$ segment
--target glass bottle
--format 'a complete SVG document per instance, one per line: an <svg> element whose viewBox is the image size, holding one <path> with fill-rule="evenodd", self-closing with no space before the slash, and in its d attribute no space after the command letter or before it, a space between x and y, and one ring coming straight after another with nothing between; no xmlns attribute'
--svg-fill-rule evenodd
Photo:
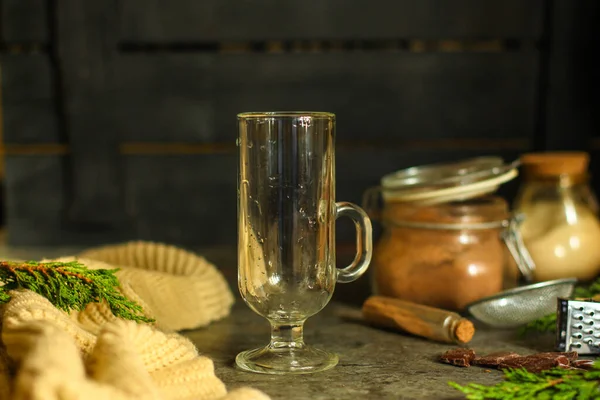
<svg viewBox="0 0 600 400"><path fill-rule="evenodd" d="M523 240L535 264L534 281L542 281L572 277L585 281L595 278L600 272L600 224L597 217L598 207L597 200L588 183L588 172L589 154L582 152L527 153L521 157L523 179L514 204L515 211L525 216L520 228Z"/></svg>

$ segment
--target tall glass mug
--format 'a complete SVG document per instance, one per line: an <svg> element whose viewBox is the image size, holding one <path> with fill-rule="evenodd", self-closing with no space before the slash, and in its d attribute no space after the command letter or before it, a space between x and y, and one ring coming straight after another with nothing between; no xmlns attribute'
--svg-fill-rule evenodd
<svg viewBox="0 0 600 400"><path fill-rule="evenodd" d="M265 112L239 114L238 237L238 284L241 295L249 307L271 323L271 340L268 346L239 353L235 361L239 367L248 371L273 374L308 373L329 369L338 363L337 355L307 346L303 340L303 324L307 318L319 312L329 302L337 281L345 283L354 281L367 270L372 254L372 232L370 220L364 211L353 203L335 202L335 159L334 154L335 114L321 112ZM352 264L344 269L335 269L335 219L345 215L354 220L357 231L357 254Z"/></svg>

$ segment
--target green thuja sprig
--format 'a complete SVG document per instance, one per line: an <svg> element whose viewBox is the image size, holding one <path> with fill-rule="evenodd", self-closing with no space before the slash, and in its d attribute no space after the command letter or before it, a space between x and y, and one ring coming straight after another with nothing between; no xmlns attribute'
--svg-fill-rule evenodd
<svg viewBox="0 0 600 400"><path fill-rule="evenodd" d="M510 369L504 371L504 380L498 384L489 386L472 383L463 386L449 381L449 385L465 394L467 398L479 400L488 399L560 399L569 400L574 399L587 400L600 398L600 362L593 363L592 370L570 370L557 368L537 374L528 372L524 369Z"/></svg>
<svg viewBox="0 0 600 400"><path fill-rule="evenodd" d="M550 332L556 332L556 325L557 317L556 312L537 319L532 321L521 327L519 331L519 335L523 336L533 332L543 333Z"/></svg>
<svg viewBox="0 0 600 400"><path fill-rule="evenodd" d="M153 322L154 320L144 316L142 307L124 296L118 291L119 282L115 273L119 269L89 269L84 265L76 261L68 262L53 262L43 263L34 261L20 262L0 261L0 303L6 303L11 299L9 291L20 288L30 290L47 298L53 305L62 310L68 312L72 310L81 311L90 303L98 303L105 301L114 315L121 318L141 322Z"/></svg>
<svg viewBox="0 0 600 400"><path fill-rule="evenodd" d="M555 312L530 322L519 330L520 335L525 335L532 332L537 332L541 333L550 332L556 332L556 324L557 316ZM572 296L574 298L591 298L600 295L600 277L587 287L580 287L576 288Z"/></svg>

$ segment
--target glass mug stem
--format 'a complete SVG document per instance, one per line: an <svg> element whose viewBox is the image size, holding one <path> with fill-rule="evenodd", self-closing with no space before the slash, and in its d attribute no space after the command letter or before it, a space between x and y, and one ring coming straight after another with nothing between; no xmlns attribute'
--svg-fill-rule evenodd
<svg viewBox="0 0 600 400"><path fill-rule="evenodd" d="M272 349L291 348L300 349L305 347L303 335L303 329L304 321L293 324L282 324L278 322L271 321L271 340L268 347Z"/></svg>

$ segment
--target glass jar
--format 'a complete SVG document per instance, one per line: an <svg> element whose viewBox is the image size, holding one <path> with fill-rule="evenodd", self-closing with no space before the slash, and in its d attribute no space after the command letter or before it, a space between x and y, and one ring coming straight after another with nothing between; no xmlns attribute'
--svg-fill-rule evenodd
<svg viewBox="0 0 600 400"><path fill-rule="evenodd" d="M374 270L374 291L378 294L450 310L463 310L467 304L499 292L506 288L515 286L518 275L516 265L512 260L501 235L506 226L509 215L506 201L497 196L486 196L463 201L424 206L413 203L386 201L379 215L384 231L374 250L373 264Z"/></svg>
<svg viewBox="0 0 600 400"><path fill-rule="evenodd" d="M515 211L523 214L524 218L520 228L522 238L535 265L534 276L535 281L542 281L572 277L585 281L595 278L600 272L600 225L597 218L598 205L596 197L589 186L587 170L589 159L588 153L562 153L530 153L521 157L523 179L514 204Z"/></svg>

